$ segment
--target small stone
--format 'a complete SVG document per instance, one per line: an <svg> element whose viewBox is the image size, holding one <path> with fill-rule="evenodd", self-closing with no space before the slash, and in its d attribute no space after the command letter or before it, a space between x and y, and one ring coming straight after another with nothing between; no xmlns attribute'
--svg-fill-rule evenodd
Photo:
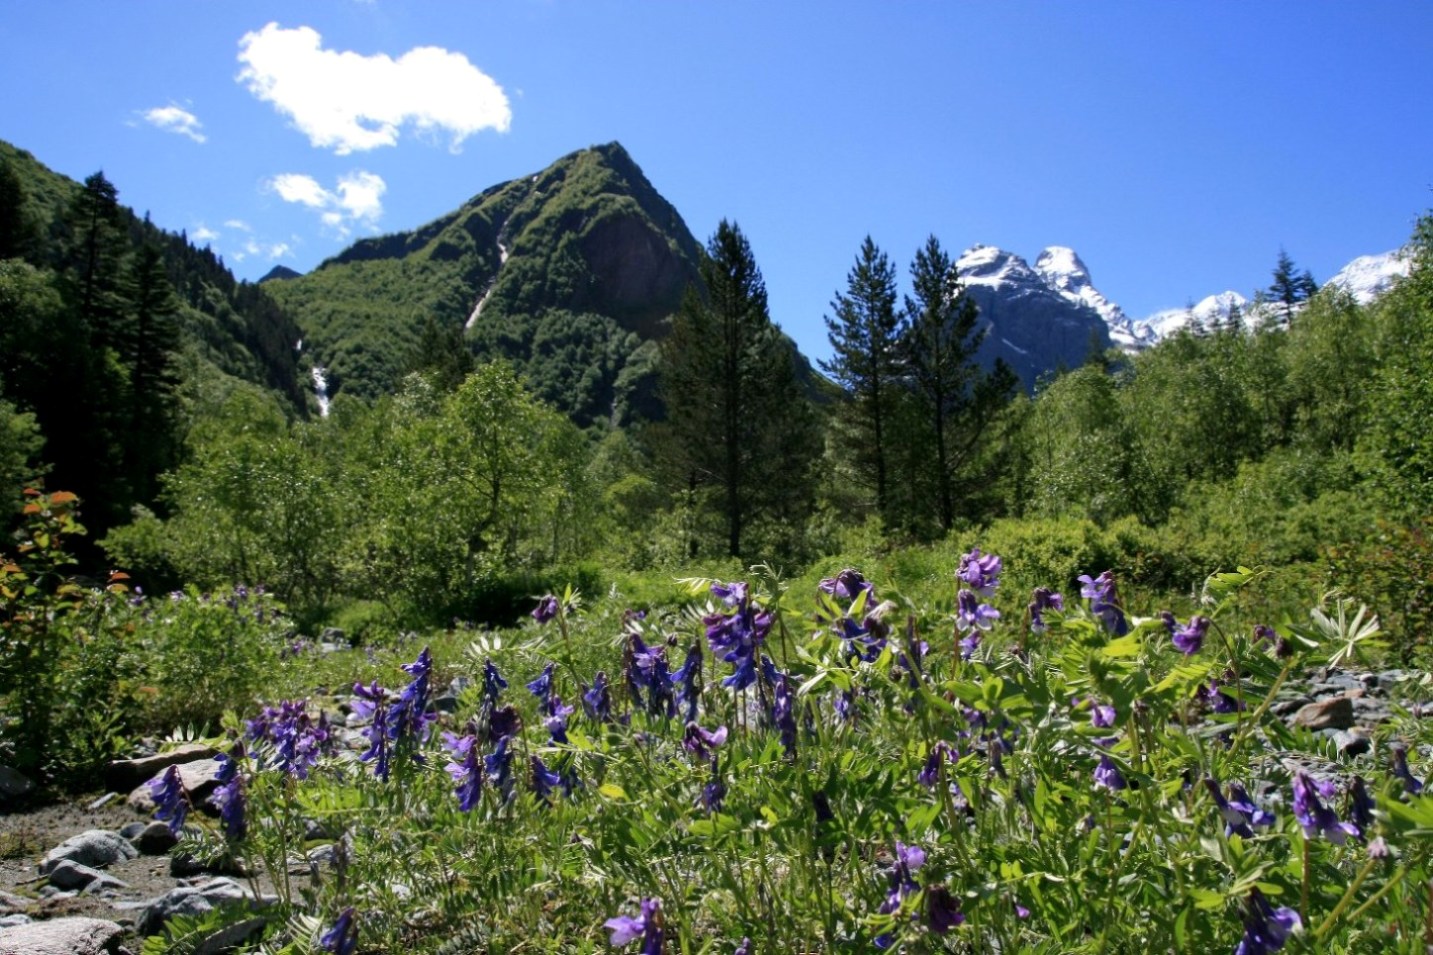
<svg viewBox="0 0 1433 955"><path fill-rule="evenodd" d="M1322 729L1347 729L1354 724L1354 716L1353 701L1344 695L1322 699L1304 706L1295 713L1291 721L1291 725L1315 730Z"/></svg>
<svg viewBox="0 0 1433 955"><path fill-rule="evenodd" d="M118 831L123 838L132 841L150 824L144 821L136 821L125 825Z"/></svg>
<svg viewBox="0 0 1433 955"><path fill-rule="evenodd" d="M43 900L56 901L74 898L78 895L78 890L64 890L52 885L45 885L40 888L37 893Z"/></svg>
<svg viewBox="0 0 1433 955"><path fill-rule="evenodd" d="M103 808L121 795L115 791L110 791L88 804L86 808L89 811L96 811Z"/></svg>
<svg viewBox="0 0 1433 955"><path fill-rule="evenodd" d="M1353 731L1343 730L1332 730L1335 744L1342 755L1351 758L1361 755L1370 751L1372 744L1370 739L1355 728Z"/></svg>
<svg viewBox="0 0 1433 955"><path fill-rule="evenodd" d="M148 824L135 836L130 837L132 842L143 855L163 855L175 846L179 840L166 823L156 821Z"/></svg>
<svg viewBox="0 0 1433 955"><path fill-rule="evenodd" d="M68 860L90 867L101 868L116 862L138 858L139 852L118 833L106 830L90 830L72 837L50 851L39 864L39 873L46 876L61 860Z"/></svg>
<svg viewBox="0 0 1433 955"><path fill-rule="evenodd" d="M0 929L12 927L29 923L32 920L26 915L18 913L0 917Z"/></svg>
<svg viewBox="0 0 1433 955"><path fill-rule="evenodd" d="M76 917L53 919L0 929L0 955L100 955L114 950L125 930L118 923L106 920Z"/></svg>
<svg viewBox="0 0 1433 955"><path fill-rule="evenodd" d="M28 908L32 900L0 889L0 915L22 911Z"/></svg>
<svg viewBox="0 0 1433 955"><path fill-rule="evenodd" d="M91 867L66 859L58 862L48 874L50 884L64 890L77 890L84 889L95 883L100 883L103 887L126 888L127 884L116 878Z"/></svg>

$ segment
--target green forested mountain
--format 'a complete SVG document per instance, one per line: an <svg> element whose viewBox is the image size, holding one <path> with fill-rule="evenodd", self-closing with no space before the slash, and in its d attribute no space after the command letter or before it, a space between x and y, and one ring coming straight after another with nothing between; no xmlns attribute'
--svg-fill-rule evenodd
<svg viewBox="0 0 1433 955"><path fill-rule="evenodd" d="M573 152L537 174L489 188L452 213L410 232L363 240L304 277L265 284L304 329L306 351L328 369L330 390L370 398L393 391L402 373L435 360L424 347L424 330L431 322L450 341L460 331L480 358L504 357L518 365L534 392L585 424L604 419L618 422L654 411L654 340L678 305L686 288L697 281L701 250L674 208L660 196L619 143Z"/></svg>
<svg viewBox="0 0 1433 955"><path fill-rule="evenodd" d="M0 141L0 401L6 408L7 458L26 461L23 477L46 476L50 485L75 490L87 501L86 520L101 529L127 519L131 506L155 503L161 474L176 464L185 433L206 410L234 388L253 388L290 414L303 414L305 399L293 351L299 330L260 287L238 281L211 251L196 249L184 235L164 231L120 204L118 188L97 172L81 184L51 171L28 153Z"/></svg>

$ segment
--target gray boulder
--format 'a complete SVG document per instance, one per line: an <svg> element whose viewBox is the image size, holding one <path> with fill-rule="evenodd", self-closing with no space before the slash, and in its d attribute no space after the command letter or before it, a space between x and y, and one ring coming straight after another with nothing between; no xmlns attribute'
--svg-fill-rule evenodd
<svg viewBox="0 0 1433 955"><path fill-rule="evenodd" d="M218 753L214 747L199 743L187 743L166 752L133 759L112 761L106 769L106 781L109 788L121 791L127 791L150 779L171 765L178 765L212 758Z"/></svg>
<svg viewBox="0 0 1433 955"><path fill-rule="evenodd" d="M191 806L197 810L214 813L208 803L208 797L217 787L221 765L217 760L210 758L182 764L176 764L182 786L188 794ZM150 783L160 778L167 767L133 790L127 800L129 807L146 814L152 814L157 808L150 791Z"/></svg>
<svg viewBox="0 0 1433 955"><path fill-rule="evenodd" d="M106 920L76 917L34 922L0 930L0 955L98 955L116 952L125 930L119 924Z"/></svg>
<svg viewBox="0 0 1433 955"><path fill-rule="evenodd" d="M1337 696L1317 700L1302 707L1294 715L1291 721L1292 726L1308 728L1312 730L1329 729L1347 729L1354 725L1354 709L1353 700L1346 696Z"/></svg>
<svg viewBox="0 0 1433 955"><path fill-rule="evenodd" d="M278 899L272 895L256 899L240 884L229 878L217 877L197 886L177 888L149 902L137 918L136 931L141 935L147 936L159 933L167 921L178 915L202 915L219 906L248 904L256 908L271 904Z"/></svg>
<svg viewBox="0 0 1433 955"><path fill-rule="evenodd" d="M66 860L94 868L101 868L117 862L130 860L138 857L138 850L118 833L105 830L89 830L70 838L48 852L39 865L39 874L48 875L61 861Z"/></svg>
<svg viewBox="0 0 1433 955"><path fill-rule="evenodd" d="M126 888L127 884L116 878L89 866L80 864L68 859L59 861L48 874L49 882L62 890L85 889L98 883L98 888Z"/></svg>
<svg viewBox="0 0 1433 955"><path fill-rule="evenodd" d="M145 826L137 833L128 837L142 855L163 855L175 846L179 840L165 822L154 821Z"/></svg>

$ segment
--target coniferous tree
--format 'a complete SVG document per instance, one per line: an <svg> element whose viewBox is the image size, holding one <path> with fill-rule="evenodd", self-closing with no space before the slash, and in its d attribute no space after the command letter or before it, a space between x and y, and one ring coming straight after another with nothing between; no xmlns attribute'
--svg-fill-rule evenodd
<svg viewBox="0 0 1433 955"><path fill-rule="evenodd" d="M1017 375L1001 360L987 372L976 363L976 353L987 332L978 327L978 310L960 282L955 262L947 255L933 235L917 253L910 269L914 296L905 300L909 323L903 345L912 388L931 444L930 464L935 492L935 517L943 531L953 527L957 503L957 481L962 470L969 466L995 414L1015 391Z"/></svg>
<svg viewBox="0 0 1433 955"><path fill-rule="evenodd" d="M1272 272L1273 282L1266 291L1270 300L1280 304L1286 324L1291 320L1296 306L1312 297L1319 288L1308 270L1299 272L1290 256L1281 248L1276 266Z"/></svg>
<svg viewBox="0 0 1433 955"><path fill-rule="evenodd" d="M888 484L897 403L900 398L901 363L899 349L903 321L897 306L895 267L867 235L847 279L846 293L837 292L831 306L833 314L825 318L833 357L819 364L844 390L844 399L838 412L843 427L837 431L847 445L857 470L874 490L876 512L889 524L894 523Z"/></svg>
<svg viewBox="0 0 1433 955"><path fill-rule="evenodd" d="M23 257L30 249L34 236L34 228L25 213L25 191L19 176L8 161L0 158L0 260Z"/></svg>
<svg viewBox="0 0 1433 955"><path fill-rule="evenodd" d="M707 500L724 525L725 549L730 556L742 556L747 532L759 520L796 524L805 517L811 497L811 464L817 449L814 419L797 381L792 348L770 320L764 282L745 237L736 225L723 220L710 240L699 270L705 290L689 290L661 347L661 393L668 414L655 442L670 482L697 509Z"/></svg>
<svg viewBox="0 0 1433 955"><path fill-rule="evenodd" d="M72 299L81 320L87 325L96 347L115 349L123 338L120 288L128 242L115 186L106 179L101 171L87 177L71 207L68 219L72 237L68 258L69 272L74 288Z"/></svg>
<svg viewBox="0 0 1433 955"><path fill-rule="evenodd" d="M180 346L179 301L167 275L161 251L154 243L146 243L135 255L125 287L126 337L120 344L120 357L129 370L130 419L124 452L131 488L137 500L149 502L156 495L158 475L174 463L175 392L179 382L176 360Z"/></svg>

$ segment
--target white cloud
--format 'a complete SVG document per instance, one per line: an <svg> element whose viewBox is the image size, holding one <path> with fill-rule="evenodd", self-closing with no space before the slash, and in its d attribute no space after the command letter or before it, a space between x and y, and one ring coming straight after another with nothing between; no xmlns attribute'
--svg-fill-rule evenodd
<svg viewBox="0 0 1433 955"><path fill-rule="evenodd" d="M241 250L233 253L232 258L237 262L241 262L250 256L263 257L270 261L286 257L293 258L292 248L286 243L268 243L260 242L251 238L244 243Z"/></svg>
<svg viewBox="0 0 1433 955"><path fill-rule="evenodd" d="M312 177L305 174L285 173L268 180L266 187L287 202L297 203L320 212L320 221L343 238L350 234L352 225L360 224L375 231L383 211L381 198L386 190L386 182L376 174L361 170L343 174L332 191L325 189Z"/></svg>
<svg viewBox="0 0 1433 955"><path fill-rule="evenodd" d="M226 228L235 229L246 232L252 232L252 227L242 220L236 219L225 220L223 224Z"/></svg>
<svg viewBox="0 0 1433 955"><path fill-rule="evenodd" d="M196 245L212 242L215 239L219 238L219 233L211 229L200 223L188 236L192 243Z"/></svg>
<svg viewBox="0 0 1433 955"><path fill-rule="evenodd" d="M419 134L434 135L446 130L454 152L468 136L486 128L506 132L512 114L504 90L462 54L431 46L413 48L395 60L386 54L368 55L322 48L320 34L309 26L286 30L273 21L259 31L247 33L240 39L238 60L243 66L237 78L252 94L287 115L316 148L331 148L339 155L397 144L401 127L409 123Z"/></svg>
<svg viewBox="0 0 1433 955"><path fill-rule="evenodd" d="M176 105L152 108L142 114L145 121L162 130L185 136L200 144L206 142L206 136L201 132L202 124L194 114Z"/></svg>

